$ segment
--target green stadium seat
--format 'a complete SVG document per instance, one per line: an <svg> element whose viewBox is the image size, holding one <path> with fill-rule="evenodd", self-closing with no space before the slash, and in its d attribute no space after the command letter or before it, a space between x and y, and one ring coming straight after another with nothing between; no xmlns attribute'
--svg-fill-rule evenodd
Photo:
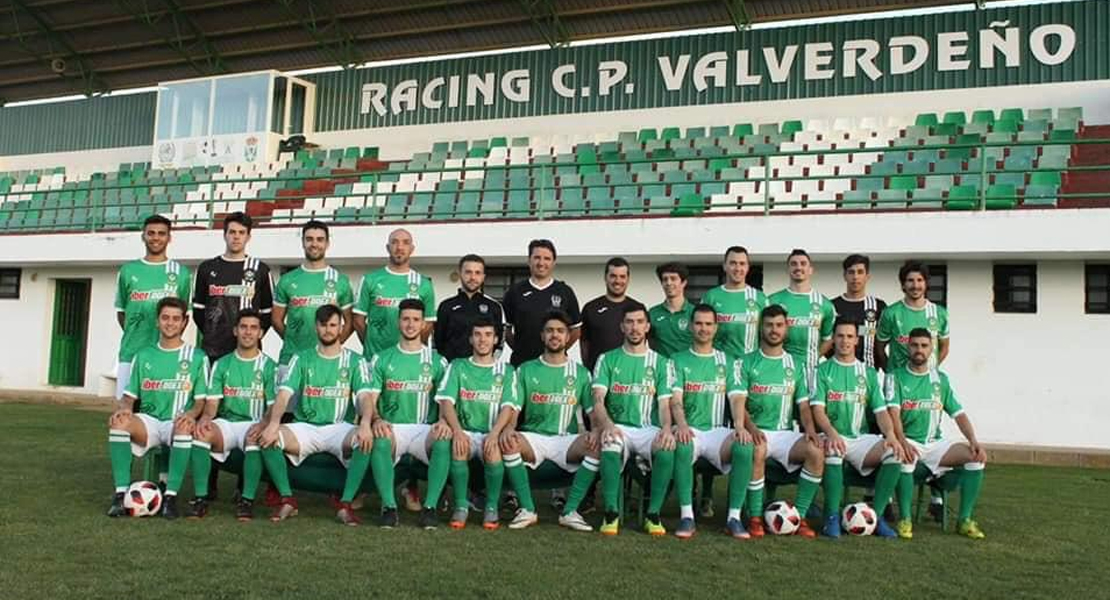
<svg viewBox="0 0 1110 600"><path fill-rule="evenodd" d="M991 123L982 123L974 122L966 125L962 128L962 133L965 135L975 135L984 136L990 131Z"/></svg>
<svg viewBox="0 0 1110 600"><path fill-rule="evenodd" d="M1048 120L1042 119L1026 119L1022 124L1022 132L1047 132L1050 128L1050 124Z"/></svg>
<svg viewBox="0 0 1110 600"><path fill-rule="evenodd" d="M437 191L434 195L431 210L431 217L433 220L442 219L451 219L454 215L455 207L456 193L452 191Z"/></svg>
<svg viewBox="0 0 1110 600"><path fill-rule="evenodd" d="M943 191L951 186L946 185L935 187L931 186L912 192L912 197L909 207L917 209L942 208L944 204Z"/></svg>
<svg viewBox="0 0 1110 600"><path fill-rule="evenodd" d="M1029 109L1027 112L1026 117L1031 120L1042 120L1049 121L1053 118L1051 109L1045 108L1040 109Z"/></svg>
<svg viewBox="0 0 1110 600"><path fill-rule="evenodd" d="M995 115L993 110L985 109L974 111L972 115L972 123L976 123L993 124L995 121Z"/></svg>
<svg viewBox="0 0 1110 600"><path fill-rule="evenodd" d="M1061 173L1053 171L1032 172L1029 185L1025 187L1024 192L1023 205L1038 206L1056 206L1058 201L1058 195L1061 184Z"/></svg>
<svg viewBox="0 0 1110 600"><path fill-rule="evenodd" d="M888 176L897 175L899 172L898 163L893 161L886 161L885 156L883 161L874 163L870 165L869 172L870 175L877 175Z"/></svg>
<svg viewBox="0 0 1110 600"><path fill-rule="evenodd" d="M697 216L703 214L705 210L705 202L701 195L694 193L685 193L678 197L678 202L671 211L671 216L678 217L682 217Z"/></svg>
<svg viewBox="0 0 1110 600"><path fill-rule="evenodd" d="M729 136L730 131L728 126L712 126L709 131L709 136L713 138L720 138Z"/></svg>
<svg viewBox="0 0 1110 600"><path fill-rule="evenodd" d="M509 192L508 200L507 213L508 218L526 218L530 216L531 212L531 191L526 190L513 190Z"/></svg>
<svg viewBox="0 0 1110 600"><path fill-rule="evenodd" d="M1020 121L1012 120L1013 119L1005 120L1002 119L995 121L992 127L992 132L1003 132L1016 134L1020 128Z"/></svg>
<svg viewBox="0 0 1110 600"><path fill-rule="evenodd" d="M941 136L952 137L958 135L960 130L960 126L956 124L946 123L941 123L931 128L932 136Z"/></svg>
<svg viewBox="0 0 1110 600"><path fill-rule="evenodd" d="M459 219L474 219L479 217L480 192L472 191L464 191L459 194L456 202L454 216Z"/></svg>
<svg viewBox="0 0 1110 600"><path fill-rule="evenodd" d="M757 131L758 135L763 136L777 136L780 132L778 123L765 123L759 125Z"/></svg>
<svg viewBox="0 0 1110 600"><path fill-rule="evenodd" d="M585 209L585 202L581 188L577 188L569 190L563 190L561 194L561 207L560 216L576 217L584 215Z"/></svg>
<svg viewBox="0 0 1110 600"><path fill-rule="evenodd" d="M950 210L976 210L979 205L979 188L971 185L957 185L949 189L948 199L945 207Z"/></svg>
<svg viewBox="0 0 1110 600"><path fill-rule="evenodd" d="M998 172L993 175L993 183L996 185L1008 185L1018 189L1023 188L1025 184L1025 171L1021 172Z"/></svg>
<svg viewBox="0 0 1110 600"><path fill-rule="evenodd" d="M886 189L895 190L913 190L918 188L918 181L917 176L895 176L890 178L890 182Z"/></svg>
<svg viewBox="0 0 1110 600"><path fill-rule="evenodd" d="M938 125L939 121L936 113L921 113L923 114L918 114L915 120L915 126L924 127L933 127Z"/></svg>
<svg viewBox="0 0 1110 600"><path fill-rule="evenodd" d="M988 187L986 191L986 208L989 210L999 210L1015 208L1017 204L1016 191L1015 186L1007 184L996 184Z"/></svg>
<svg viewBox="0 0 1110 600"><path fill-rule="evenodd" d="M495 137L490 139L489 144L489 148L502 148L507 147L507 139L504 137Z"/></svg>
<svg viewBox="0 0 1110 600"><path fill-rule="evenodd" d="M687 128L685 137L688 139L697 139L706 137L706 129L703 127L694 127L690 128Z"/></svg>
<svg viewBox="0 0 1110 600"><path fill-rule="evenodd" d="M1060 154L1050 153L1044 153L1037 161L1036 168L1039 170L1064 170L1068 168L1069 156ZM1051 147L1045 147L1046 150Z"/></svg>
<svg viewBox="0 0 1110 600"><path fill-rule="evenodd" d="M998 121L1014 121L1019 123L1025 120L1024 111L1020 108L1007 108L1000 111Z"/></svg>
<svg viewBox="0 0 1110 600"><path fill-rule="evenodd" d="M660 139L664 141L676 140L681 138L681 130L677 127L666 127L661 130Z"/></svg>
<svg viewBox="0 0 1110 600"><path fill-rule="evenodd" d="M884 188L884 177L881 176L877 177L861 177L856 179L856 189L863 191L876 191Z"/></svg>
<svg viewBox="0 0 1110 600"><path fill-rule="evenodd" d="M541 219L545 216L552 216L558 213L560 204L554 189L545 189L536 191L536 213Z"/></svg>
<svg viewBox="0 0 1110 600"><path fill-rule="evenodd" d="M927 175L924 179L924 187L930 189L946 190L954 184L954 178L952 175L944 174L942 175Z"/></svg>
<svg viewBox="0 0 1110 600"><path fill-rule="evenodd" d="M942 123L960 126L967 124L966 115L963 111L950 111L944 113Z"/></svg>
<svg viewBox="0 0 1110 600"><path fill-rule="evenodd" d="M1060 129L1053 129L1049 135L1049 141L1074 141L1076 138L1076 134L1074 130Z"/></svg>
<svg viewBox="0 0 1110 600"><path fill-rule="evenodd" d="M796 133L800 132L804 130L804 126L801 120L790 120L782 122L781 134L785 136L792 136Z"/></svg>
<svg viewBox="0 0 1110 600"><path fill-rule="evenodd" d="M844 192L841 203L840 208L847 210L867 210L872 208L873 204L872 195L872 191L868 190L851 190Z"/></svg>
<svg viewBox="0 0 1110 600"><path fill-rule="evenodd" d="M902 164L902 174L909 175L924 175L929 173L931 162L927 159L915 159L915 160Z"/></svg>
<svg viewBox="0 0 1110 600"><path fill-rule="evenodd" d="M734 125L732 131L732 137L737 138L744 138L753 134L754 130L752 123L740 123Z"/></svg>
<svg viewBox="0 0 1110 600"><path fill-rule="evenodd" d="M876 192L876 206L879 208L906 208L909 197L909 193L907 189L884 189Z"/></svg>

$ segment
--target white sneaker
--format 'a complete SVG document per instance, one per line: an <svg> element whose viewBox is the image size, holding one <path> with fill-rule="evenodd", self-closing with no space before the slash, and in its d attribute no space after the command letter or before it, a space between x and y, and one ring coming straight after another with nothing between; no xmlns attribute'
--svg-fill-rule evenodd
<svg viewBox="0 0 1110 600"><path fill-rule="evenodd" d="M538 523L538 515L534 512L521 508L515 514L512 520L508 526L511 529L523 529Z"/></svg>
<svg viewBox="0 0 1110 600"><path fill-rule="evenodd" d="M593 527L589 525L577 511L575 511L568 514L560 516L558 520L559 525L576 531L589 532L593 531Z"/></svg>

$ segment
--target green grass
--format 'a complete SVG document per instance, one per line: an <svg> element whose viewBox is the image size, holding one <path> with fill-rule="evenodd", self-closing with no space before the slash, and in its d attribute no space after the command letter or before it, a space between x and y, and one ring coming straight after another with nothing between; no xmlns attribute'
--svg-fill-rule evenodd
<svg viewBox="0 0 1110 600"><path fill-rule="evenodd" d="M301 495L301 516L278 525L261 518L245 525L234 521L228 502L217 503L211 517L201 522L105 518L111 487L106 448L106 413L69 407L3 403L0 418L0 597L113 597L141 593L157 597L181 595L215 598L309 597L321 598L388 596L521 597L612 596L843 597L847 598L1048 597L1067 589L1073 598L1105 597L1105 560L1109 556L1110 472L1063 468L989 467L977 517L989 537L979 543L941 531L933 523L919 524L913 542L857 538L833 542L787 538L738 543L720 533L722 518L704 522L695 540L652 539L629 527L615 540L561 530L549 512L541 514L541 525L531 530L487 532L473 526L462 532L416 530L414 515L405 514L401 529L345 528L334 523L326 497ZM220 482L225 498L235 483L227 477ZM673 527L673 505L664 518ZM717 491L719 511L725 493Z"/></svg>

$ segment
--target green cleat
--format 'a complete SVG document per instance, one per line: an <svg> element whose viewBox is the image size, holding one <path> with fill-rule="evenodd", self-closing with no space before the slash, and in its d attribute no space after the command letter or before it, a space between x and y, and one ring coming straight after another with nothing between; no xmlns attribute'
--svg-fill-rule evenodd
<svg viewBox="0 0 1110 600"><path fill-rule="evenodd" d="M599 530L603 535L614 536L619 533L619 516L613 516L611 519L607 514Z"/></svg>
<svg viewBox="0 0 1110 600"><path fill-rule="evenodd" d="M658 516L648 515L644 522L644 528L645 532L652 536L665 536L667 532L665 528L662 524Z"/></svg>
<svg viewBox="0 0 1110 600"><path fill-rule="evenodd" d="M912 521L908 519L899 520L896 526L898 537L902 539L912 539L913 535L913 528Z"/></svg>
<svg viewBox="0 0 1110 600"><path fill-rule="evenodd" d="M985 535L974 520L968 519L959 523L958 530L959 534L972 539L984 539Z"/></svg>

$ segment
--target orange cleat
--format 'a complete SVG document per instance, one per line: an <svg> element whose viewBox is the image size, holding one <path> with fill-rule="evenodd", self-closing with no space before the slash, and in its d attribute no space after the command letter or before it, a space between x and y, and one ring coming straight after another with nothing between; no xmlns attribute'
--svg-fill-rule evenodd
<svg viewBox="0 0 1110 600"><path fill-rule="evenodd" d="M764 537L765 531L763 520L761 517L754 517L749 520L748 531L752 539L756 539Z"/></svg>
<svg viewBox="0 0 1110 600"><path fill-rule="evenodd" d="M809 539L815 539L817 536L816 532L812 529L810 527L808 523L805 519L802 519L797 530L796 529L795 535Z"/></svg>

